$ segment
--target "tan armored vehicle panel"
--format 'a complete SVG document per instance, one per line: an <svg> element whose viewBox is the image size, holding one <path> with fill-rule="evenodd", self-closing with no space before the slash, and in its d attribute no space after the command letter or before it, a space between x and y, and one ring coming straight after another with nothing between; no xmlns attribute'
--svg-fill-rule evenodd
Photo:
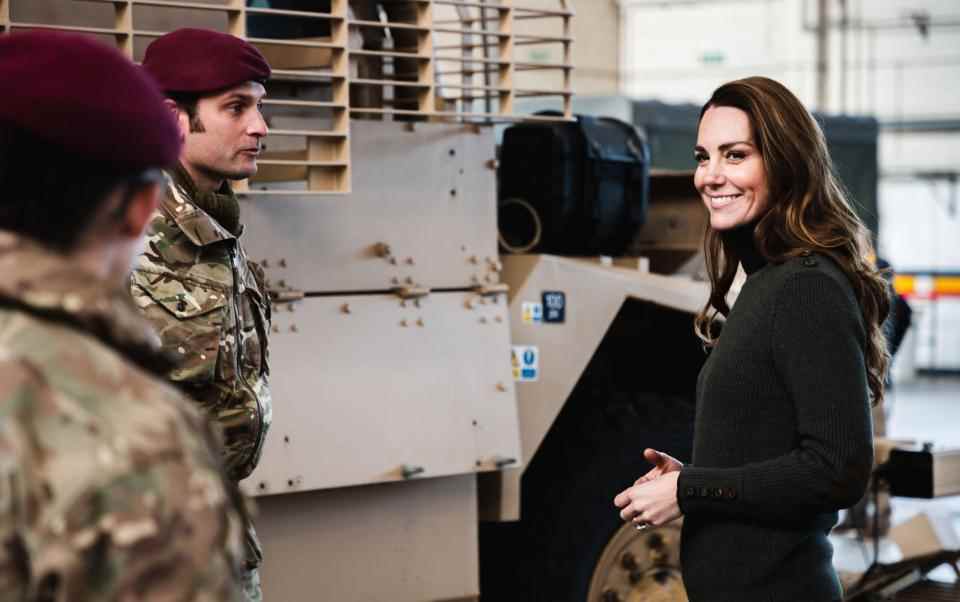
<svg viewBox="0 0 960 602"><path fill-rule="evenodd" d="M384 290L402 286L437 288L466 288L499 282L496 241L496 182L492 162L496 154L491 129L449 124L409 124L357 121L353 123L354 173L353 191L347 196L319 195L249 196L242 209L249 235L243 239L252 258L262 261L272 289L322 292Z"/></svg>
<svg viewBox="0 0 960 602"><path fill-rule="evenodd" d="M451 477L258 497L257 529L266 554L262 571L264 599L285 602L476 602L478 591L478 526L476 510L476 486L474 474Z"/></svg>
<svg viewBox="0 0 960 602"><path fill-rule="evenodd" d="M661 275L614 265L610 262L539 255L504 256L504 280L510 287L510 314L513 345L536 347L539 355L538 380L517 383L517 405L520 418L522 456L532 458L610 325L627 299L631 298L692 314L700 309L708 292L707 283L686 277ZM510 470L498 475L481 479L481 516L487 520L515 520L519 518L519 486L522 470ZM562 291L566 298L566 315L563 323L551 324L529 319L524 313L524 305L541 302L543 292Z"/></svg>
<svg viewBox="0 0 960 602"><path fill-rule="evenodd" d="M518 403L523 423L522 442L525 457L529 457L539 445L552 419L556 416L617 312L628 297L691 313L699 312L709 291L707 283L691 279L639 272L638 270L605 265L599 261L545 256L506 256L504 260L505 280L511 287L510 310L514 345L537 345L540 349L540 377L536 382L522 383L518 386ZM566 322L556 325L538 324L522 319L523 302L541 299L542 291L563 291L566 295Z"/></svg>
<svg viewBox="0 0 960 602"><path fill-rule="evenodd" d="M262 264L276 298L271 346L272 388L279 407L260 467L245 483L251 493L275 493L498 469L519 461L518 427L509 359L509 321L505 294L497 290L500 266L495 255L495 193L488 163L494 152L491 130L444 124L403 125L360 122L355 129L359 156L355 164L360 177L349 197L250 196L243 213L251 235L247 252ZM429 170L431 178L417 177Z"/></svg>
<svg viewBox="0 0 960 602"><path fill-rule="evenodd" d="M271 384L277 408L260 466L244 484L250 493L277 493L494 470L520 460L515 396L507 352L510 340L505 294L487 298L468 292L449 292L404 301L392 295L345 296L310 298L291 304L275 304L275 332L271 340Z"/></svg>

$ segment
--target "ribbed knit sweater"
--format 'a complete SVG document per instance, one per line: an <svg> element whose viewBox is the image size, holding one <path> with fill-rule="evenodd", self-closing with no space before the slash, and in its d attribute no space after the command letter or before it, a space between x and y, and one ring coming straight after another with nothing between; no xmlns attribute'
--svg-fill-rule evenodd
<svg viewBox="0 0 960 602"><path fill-rule="evenodd" d="M826 536L837 521L837 510L856 504L865 491L873 462L872 432L865 362L865 327L851 284L830 257L814 254L768 265L753 247L751 229L731 232L748 277L699 376L692 462L678 476L678 501L685 518L682 533L682 570L690 602L815 602L841 600L841 588L832 564L832 547Z"/></svg>

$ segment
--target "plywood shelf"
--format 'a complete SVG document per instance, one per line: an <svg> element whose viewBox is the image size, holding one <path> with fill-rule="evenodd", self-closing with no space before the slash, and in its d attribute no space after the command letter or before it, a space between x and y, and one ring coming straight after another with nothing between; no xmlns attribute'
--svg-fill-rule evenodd
<svg viewBox="0 0 960 602"><path fill-rule="evenodd" d="M270 129L269 136L298 137L325 138L334 139L343 139L349 137L346 132L327 131L307 130Z"/></svg>
<svg viewBox="0 0 960 602"><path fill-rule="evenodd" d="M60 31L79 33L98 34L120 36L127 36L132 33L110 28L91 27L70 25L51 24L26 22L11 22L8 26L12 29L36 29Z"/></svg>
<svg viewBox="0 0 960 602"><path fill-rule="evenodd" d="M514 67L518 70L562 70L566 71L571 70L574 68L572 64L557 64L549 63L527 62L514 62Z"/></svg>
<svg viewBox="0 0 960 602"><path fill-rule="evenodd" d="M423 61L430 61L432 57L422 54L383 50L373 50L351 49L349 54L357 56L363 56L405 59Z"/></svg>
<svg viewBox="0 0 960 602"><path fill-rule="evenodd" d="M516 34L514 37L516 45L526 45L539 44L554 43L569 44L573 42L574 38L570 36L543 36L528 34Z"/></svg>
<svg viewBox="0 0 960 602"><path fill-rule="evenodd" d="M494 98L510 92L510 89L494 88L490 88L479 86L462 86L461 89L468 90L477 90L481 93L476 94L472 92L461 97L456 96L448 97L444 97L451 100L468 99ZM512 91L516 98L529 97L561 97L572 96L573 92L561 90L535 90L513 89ZM437 86L441 88L457 88L454 86Z"/></svg>
<svg viewBox="0 0 960 602"><path fill-rule="evenodd" d="M315 48L323 48L342 52L346 50L342 45L330 42L313 41L292 39L270 38L247 38L248 42L258 45L285 46L290 47Z"/></svg>
<svg viewBox="0 0 960 602"><path fill-rule="evenodd" d="M91 2L106 3L118 5L141 6L163 8L200 10L234 13L239 13L243 11L243 7L195 2L174 0L81 0L85 2Z"/></svg>
<svg viewBox="0 0 960 602"><path fill-rule="evenodd" d="M480 2L472 0L432 0L432 4L447 5L456 7L469 8L488 9L500 12L513 11L538 16L542 16L568 18L573 17L575 13L571 10L559 9L552 9L533 6L510 4L500 4ZM418 1L416 0L400 0L403 2Z"/></svg>
<svg viewBox="0 0 960 602"><path fill-rule="evenodd" d="M519 97L531 97L554 96L572 96L573 92L569 90L534 89L529 89L515 88L514 93Z"/></svg>
<svg viewBox="0 0 960 602"><path fill-rule="evenodd" d="M273 15L289 17L296 17L310 19L320 19L330 21L341 21L345 19L345 16L331 13L294 10L266 8L248 7L244 9L246 14L265 15Z"/></svg>
<svg viewBox="0 0 960 602"><path fill-rule="evenodd" d="M348 107L346 104L327 101L309 101L303 100L281 99L264 98L261 102L265 105L270 106L297 107L338 110L344 110Z"/></svg>
<svg viewBox="0 0 960 602"><path fill-rule="evenodd" d="M514 122L540 122L547 123L576 121L572 118L531 115L508 115L497 113L471 112L435 111L426 112L422 111L379 107L373 108L357 108L351 108L351 113L390 115L397 115L420 116L442 120L455 120L460 118L477 119L485 119L495 122L509 123Z"/></svg>
<svg viewBox="0 0 960 602"><path fill-rule="evenodd" d="M271 79L281 81L293 80L302 81L317 81L344 80L348 77L345 74L337 73L327 70L304 70L282 69L273 69Z"/></svg>
<svg viewBox="0 0 960 602"><path fill-rule="evenodd" d="M444 83L438 83L437 88L449 89L472 90L489 91L499 93L505 93L510 91L510 88L502 87L478 85L450 84Z"/></svg>
<svg viewBox="0 0 960 602"><path fill-rule="evenodd" d="M434 60L441 62L445 62L466 63L487 65L504 66L515 64L508 60L485 59L459 56L437 55Z"/></svg>
<svg viewBox="0 0 960 602"><path fill-rule="evenodd" d="M350 79L350 85L384 86L419 88L428 88L431 84L413 81L381 79Z"/></svg>
<svg viewBox="0 0 960 602"><path fill-rule="evenodd" d="M471 36L494 37L503 39L511 37L513 34L504 32L484 29L454 28L441 27L434 27L433 31L441 33L446 33L455 34L463 36Z"/></svg>
<svg viewBox="0 0 960 602"><path fill-rule="evenodd" d="M348 22L351 27L356 27L379 28L386 29L407 30L427 33L431 31L430 27L408 23L384 21L354 20Z"/></svg>

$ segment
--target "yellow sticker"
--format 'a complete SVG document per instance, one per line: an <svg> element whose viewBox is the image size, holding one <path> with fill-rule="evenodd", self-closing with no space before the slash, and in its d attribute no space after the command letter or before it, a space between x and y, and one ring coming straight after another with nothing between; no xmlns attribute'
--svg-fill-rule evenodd
<svg viewBox="0 0 960 602"><path fill-rule="evenodd" d="M543 317L543 307L541 303L537 302L522 302L522 320L524 324L538 324L542 323Z"/></svg>

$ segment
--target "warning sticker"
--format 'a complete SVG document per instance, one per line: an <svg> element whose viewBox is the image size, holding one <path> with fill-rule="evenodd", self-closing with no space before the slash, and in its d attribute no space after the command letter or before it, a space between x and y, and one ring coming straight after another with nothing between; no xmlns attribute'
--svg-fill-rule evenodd
<svg viewBox="0 0 960 602"><path fill-rule="evenodd" d="M538 380L539 372L539 354L538 347L534 346L513 346L511 349L511 362L514 380L518 382L532 382Z"/></svg>
<svg viewBox="0 0 960 602"><path fill-rule="evenodd" d="M538 324L542 323L543 317L543 305L538 302L522 302L522 320L524 324Z"/></svg>

